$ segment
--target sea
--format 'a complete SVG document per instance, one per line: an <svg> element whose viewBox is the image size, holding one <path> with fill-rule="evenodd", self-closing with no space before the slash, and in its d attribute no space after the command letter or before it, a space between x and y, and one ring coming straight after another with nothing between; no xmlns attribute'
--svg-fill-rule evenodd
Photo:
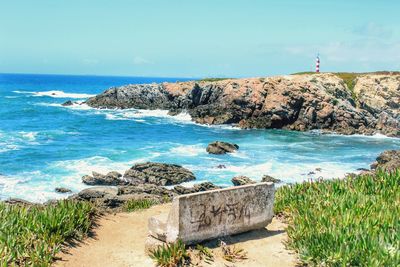
<svg viewBox="0 0 400 267"><path fill-rule="evenodd" d="M373 136L324 134L317 131L301 132L278 130L243 130L230 125L216 126L202 125L192 122L189 115L184 113L176 116L169 116L166 110L109 109L105 110L93 109L84 104L76 104L65 107L60 104L68 100L83 103L89 97L96 95L113 86L132 84L184 81L189 79L179 78L88 76L13 74L0 74L0 199L19 198L35 202L44 202L50 199L64 198L69 195L56 193L54 189L58 187L67 187L75 193L87 187L81 181L81 177L94 171L104 173L111 171L118 171L122 173L136 163L157 162L179 164L193 171L197 179L186 186L205 181L209 181L222 186L230 186L232 176L244 175L259 181L265 174L280 179L285 183L294 183L306 180L341 178L347 174L369 166L382 151L389 149L400 149L400 139L377 135ZM224 155L211 155L206 152L207 144L217 139L238 144L240 148L236 153Z"/></svg>

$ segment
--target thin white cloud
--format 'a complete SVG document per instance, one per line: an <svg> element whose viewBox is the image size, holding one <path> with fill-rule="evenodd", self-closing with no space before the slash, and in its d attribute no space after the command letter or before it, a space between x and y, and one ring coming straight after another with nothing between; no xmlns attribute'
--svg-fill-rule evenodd
<svg viewBox="0 0 400 267"><path fill-rule="evenodd" d="M100 62L96 59L85 58L87 59L83 59L83 63L86 65L95 65L99 63Z"/></svg>
<svg viewBox="0 0 400 267"><path fill-rule="evenodd" d="M384 38L386 39L391 37L393 32L390 28L384 26L373 22L369 22L360 26L354 27L352 31L353 34L363 36L361 37L368 38Z"/></svg>
<svg viewBox="0 0 400 267"><path fill-rule="evenodd" d="M139 56L135 56L137 57L134 57L133 62L136 65L142 65L153 64L153 62L150 62L152 61L146 59Z"/></svg>

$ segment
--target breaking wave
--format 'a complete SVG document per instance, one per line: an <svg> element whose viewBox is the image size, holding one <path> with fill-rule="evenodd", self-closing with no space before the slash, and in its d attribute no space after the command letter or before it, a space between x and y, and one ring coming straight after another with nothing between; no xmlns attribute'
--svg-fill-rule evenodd
<svg viewBox="0 0 400 267"><path fill-rule="evenodd" d="M62 91L57 90L45 91L34 92L30 91L23 91L15 90L14 93L21 94L26 94L31 95L37 97L44 97L42 96L57 98L68 98L79 99L83 99L95 96L94 94L76 93L69 93Z"/></svg>

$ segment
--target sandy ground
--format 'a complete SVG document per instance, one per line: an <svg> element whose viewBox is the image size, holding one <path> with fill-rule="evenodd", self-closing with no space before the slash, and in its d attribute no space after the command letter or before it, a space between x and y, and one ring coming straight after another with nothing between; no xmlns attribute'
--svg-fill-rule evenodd
<svg viewBox="0 0 400 267"><path fill-rule="evenodd" d="M144 245L147 234L147 222L149 217L162 213L167 213L171 205L159 205L143 211L128 213L111 214L100 218L97 223L99 225L93 229L93 233L83 241L73 245L57 256L61 259L55 262L53 266L89 267L120 266L155 266L154 262L144 253ZM267 228L238 235L222 239L227 243L243 249L248 252L248 259L240 262L230 263L222 259L221 247L211 245L218 243L215 241L208 242L215 256L215 261L211 264L203 263L202 266L284 266L296 266L296 256L293 252L286 250L283 243L287 239L284 230L285 225L275 218Z"/></svg>

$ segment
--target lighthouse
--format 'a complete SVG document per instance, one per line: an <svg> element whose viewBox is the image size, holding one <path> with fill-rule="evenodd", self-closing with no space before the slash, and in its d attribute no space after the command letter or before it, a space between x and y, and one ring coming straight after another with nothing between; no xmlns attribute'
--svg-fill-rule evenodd
<svg viewBox="0 0 400 267"><path fill-rule="evenodd" d="M320 60L319 53L316 58L316 67L315 72L318 73L320 72Z"/></svg>

